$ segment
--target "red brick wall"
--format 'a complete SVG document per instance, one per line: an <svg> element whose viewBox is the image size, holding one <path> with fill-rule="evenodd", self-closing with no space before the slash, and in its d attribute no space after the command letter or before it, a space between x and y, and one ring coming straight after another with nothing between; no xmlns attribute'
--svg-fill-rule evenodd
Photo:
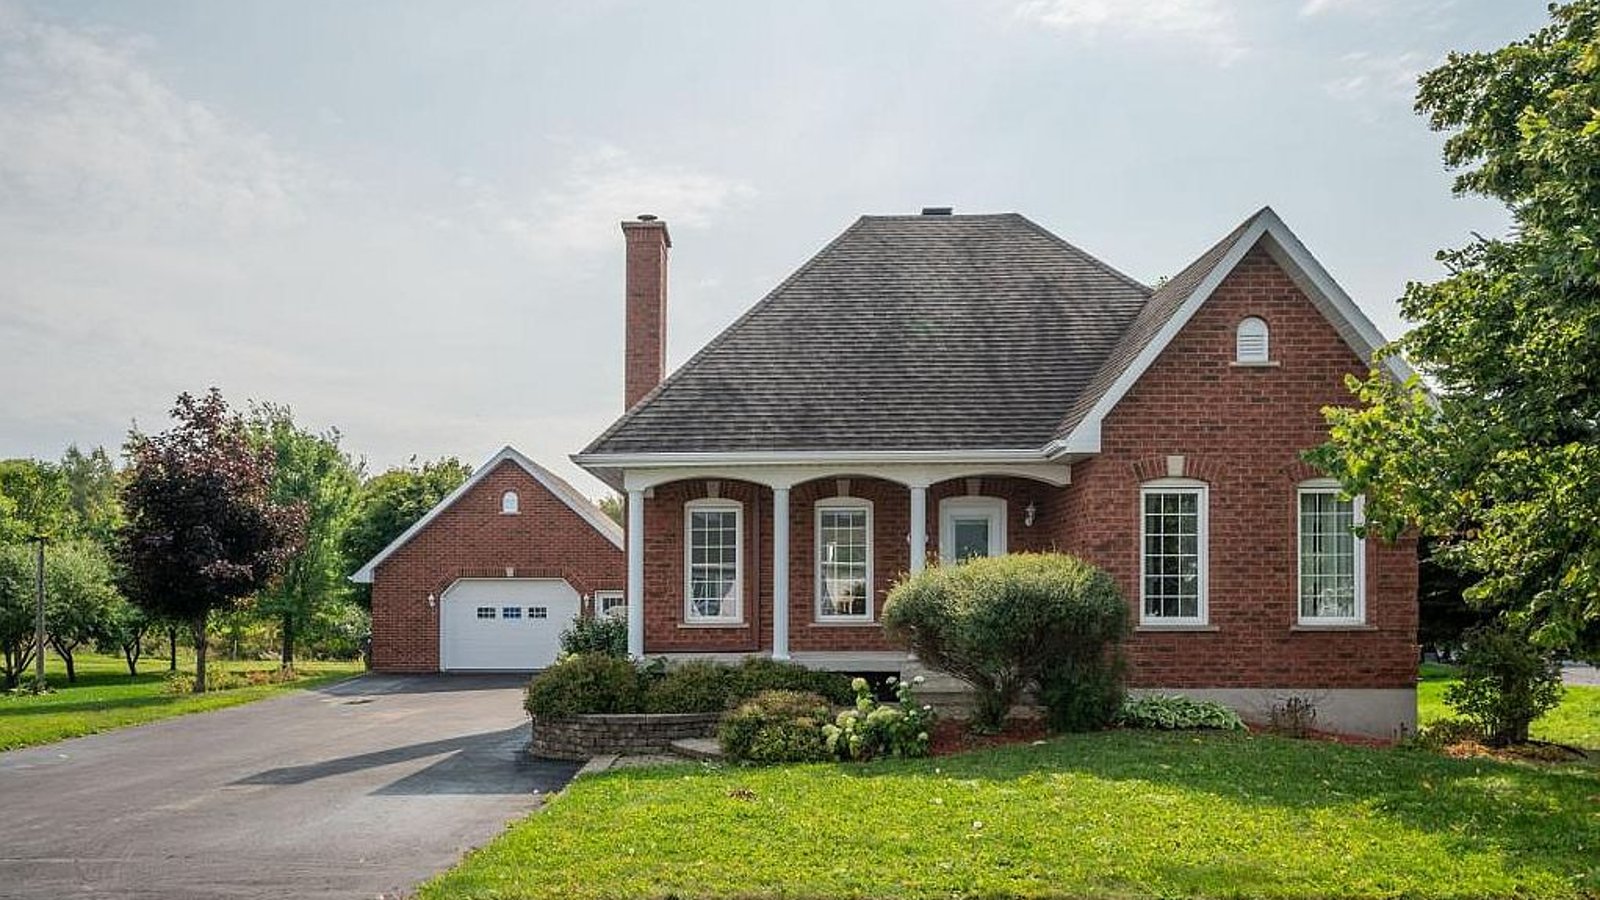
<svg viewBox="0 0 1600 900"><path fill-rule="evenodd" d="M1367 622L1376 630L1331 632L1291 631L1297 619L1297 484L1317 475L1299 456L1327 438L1321 407L1351 403L1342 378L1367 368L1266 252L1253 249L1102 423L1102 454L1075 466L1058 524L1065 548L1110 571L1125 591L1137 622L1139 589L1139 484L1166 475L1166 455L1186 456L1186 476L1210 483L1209 619L1216 632L1136 633L1130 644L1130 682L1136 686L1361 688L1408 687L1416 681L1416 560L1414 540L1367 541ZM1267 368L1232 367L1237 321L1254 314L1270 327L1270 357L1281 365Z"/></svg>
<svg viewBox="0 0 1600 900"><path fill-rule="evenodd" d="M625 408L630 408L660 383L665 373L667 279L670 239L663 221L629 221L622 224L625 237Z"/></svg>
<svg viewBox="0 0 1600 900"><path fill-rule="evenodd" d="M509 566L517 577L559 577L568 581L584 597L598 590L622 590L626 584L625 554L514 462L506 460L376 569L372 594L372 631L374 667L383 671L438 671L438 609L428 606L427 595L439 596L459 577L504 577ZM518 492L520 514L503 516L500 511L501 497L507 489Z"/></svg>
<svg viewBox="0 0 1600 900"><path fill-rule="evenodd" d="M771 521L772 497L769 488L734 480L718 480L718 497L742 503L742 623L735 626L686 624L684 571L685 531L684 503L709 496L706 480L673 482L655 488L645 504L645 646L647 654L698 651L732 653L754 653L770 647Z"/></svg>

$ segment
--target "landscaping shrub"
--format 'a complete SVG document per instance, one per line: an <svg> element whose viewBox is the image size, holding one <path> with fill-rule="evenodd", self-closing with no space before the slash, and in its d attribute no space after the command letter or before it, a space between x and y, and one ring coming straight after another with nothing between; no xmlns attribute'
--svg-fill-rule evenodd
<svg viewBox="0 0 1600 900"><path fill-rule="evenodd" d="M882 616L888 635L912 649L925 664L949 673L971 685L978 695L972 727L979 731L997 731L1025 689L1039 686L1042 701L1056 703L1062 723L1075 723L1091 717L1075 706L1096 710L1114 672L1099 672L1097 665L1114 665L1115 647L1127 632L1128 608L1110 575L1086 563L1062 554L1023 553L932 567L899 583L889 594Z"/></svg>
<svg viewBox="0 0 1600 900"><path fill-rule="evenodd" d="M1559 661L1515 631L1502 627L1488 626L1468 631L1460 661L1460 681L1446 688L1444 701L1463 717L1477 726L1490 746L1502 747L1527 742L1532 721L1559 704L1563 691Z"/></svg>
<svg viewBox="0 0 1600 900"><path fill-rule="evenodd" d="M1296 738L1304 738L1312 733L1318 713L1315 703L1306 697L1291 696L1279 703L1274 704L1269 713L1268 730L1275 734Z"/></svg>
<svg viewBox="0 0 1600 900"><path fill-rule="evenodd" d="M597 654L625 660L628 656L628 637L626 620L609 616L584 617L578 616L559 636L560 647L563 655Z"/></svg>
<svg viewBox="0 0 1600 900"><path fill-rule="evenodd" d="M531 680L526 689L524 707L533 718L557 718L582 714L633 713L643 710L644 679L631 661L598 654L579 654L566 657Z"/></svg>
<svg viewBox="0 0 1600 900"><path fill-rule="evenodd" d="M651 681L644 696L644 711L651 713L699 713L720 712L727 709L734 697L734 669L706 661L692 661L670 669Z"/></svg>
<svg viewBox="0 0 1600 900"><path fill-rule="evenodd" d="M856 696L854 707L839 713L832 724L825 725L822 730L828 752L844 760L864 761L883 756L908 758L926 756L929 750L935 714L930 706L916 704L913 685L921 680L920 676L912 681L894 681L898 705L879 705L868 682L862 678L853 679L852 686Z"/></svg>
<svg viewBox="0 0 1600 900"><path fill-rule="evenodd" d="M822 733L830 711L826 700L816 693L787 690L763 691L723 717L718 735L723 751L731 758L763 763L822 761L831 758Z"/></svg>
<svg viewBox="0 0 1600 900"><path fill-rule="evenodd" d="M815 693L836 707L853 704L855 695L849 678L839 673L810 669L797 664L781 662L762 657L749 657L731 671L730 700L735 703L765 691L783 690Z"/></svg>
<svg viewBox="0 0 1600 900"><path fill-rule="evenodd" d="M1197 729L1242 730L1245 724L1232 709L1217 702L1172 695L1158 695L1126 699L1117 716L1118 723L1126 727L1172 730Z"/></svg>
<svg viewBox="0 0 1600 900"><path fill-rule="evenodd" d="M1462 719L1443 719L1421 726L1414 735L1404 742L1404 746L1412 748L1436 751L1462 743L1482 743L1484 739L1482 731L1475 723Z"/></svg>
<svg viewBox="0 0 1600 900"><path fill-rule="evenodd" d="M1054 660L1047 662L1037 679L1037 697L1046 709L1046 723L1051 730L1062 732L1088 731L1103 728L1114 722L1125 698L1124 683L1125 664L1120 649L1120 639L1125 632L1126 608L1121 617L1110 615L1083 624L1083 631L1067 639L1073 648Z"/></svg>

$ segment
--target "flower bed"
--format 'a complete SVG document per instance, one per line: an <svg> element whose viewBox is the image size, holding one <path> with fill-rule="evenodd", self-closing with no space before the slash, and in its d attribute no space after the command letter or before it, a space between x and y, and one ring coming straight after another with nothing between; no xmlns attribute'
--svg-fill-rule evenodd
<svg viewBox="0 0 1600 900"><path fill-rule="evenodd" d="M640 754L669 752L672 741L713 736L722 713L623 713L619 714L589 714L533 719L531 753L535 757L556 759L579 760L602 754Z"/></svg>

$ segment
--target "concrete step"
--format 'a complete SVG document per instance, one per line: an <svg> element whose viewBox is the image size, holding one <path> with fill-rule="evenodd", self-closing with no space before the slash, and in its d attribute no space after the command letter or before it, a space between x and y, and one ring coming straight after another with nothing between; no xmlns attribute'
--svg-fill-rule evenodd
<svg viewBox="0 0 1600 900"><path fill-rule="evenodd" d="M675 754L693 760L720 760L724 758L719 742L714 738L688 738L673 741L670 745L671 751Z"/></svg>

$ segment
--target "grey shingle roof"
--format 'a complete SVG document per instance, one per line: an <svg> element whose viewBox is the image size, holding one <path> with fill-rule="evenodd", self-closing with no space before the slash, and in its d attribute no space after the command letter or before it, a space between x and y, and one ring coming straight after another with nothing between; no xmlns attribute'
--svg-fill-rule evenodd
<svg viewBox="0 0 1600 900"><path fill-rule="evenodd" d="M590 445L584 454L743 451L1036 449L1048 442L1151 297L1150 290L1017 214L862 217L641 401Z"/></svg>

